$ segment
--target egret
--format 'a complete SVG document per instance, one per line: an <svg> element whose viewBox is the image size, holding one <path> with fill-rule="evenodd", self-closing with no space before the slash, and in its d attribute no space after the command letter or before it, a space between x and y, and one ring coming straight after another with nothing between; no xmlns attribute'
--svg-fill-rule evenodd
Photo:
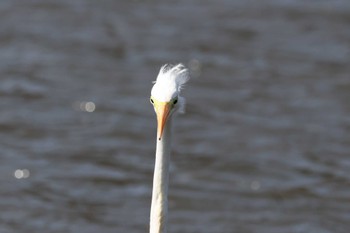
<svg viewBox="0 0 350 233"><path fill-rule="evenodd" d="M181 64L175 65L163 65L160 70L151 92L150 102L152 103L157 117L157 133L155 162L153 182L152 199L150 215L150 233L167 233L168 195L168 187L169 167L171 147L171 129L172 117L175 112L184 112L185 99L179 95L183 86L189 79L189 73L185 66Z"/></svg>

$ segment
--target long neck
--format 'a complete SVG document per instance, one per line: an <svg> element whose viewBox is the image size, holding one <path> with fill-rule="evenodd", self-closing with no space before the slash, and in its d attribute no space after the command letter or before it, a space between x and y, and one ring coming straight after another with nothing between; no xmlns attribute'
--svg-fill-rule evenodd
<svg viewBox="0 0 350 233"><path fill-rule="evenodd" d="M150 218L150 233L167 233L168 197L169 164L170 160L171 140L171 118L169 118L164 130L161 140L157 140L154 175L153 180L152 200Z"/></svg>

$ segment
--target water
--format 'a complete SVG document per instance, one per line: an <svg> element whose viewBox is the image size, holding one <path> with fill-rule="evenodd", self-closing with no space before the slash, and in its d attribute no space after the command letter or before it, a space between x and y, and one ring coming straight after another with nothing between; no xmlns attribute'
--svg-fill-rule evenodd
<svg viewBox="0 0 350 233"><path fill-rule="evenodd" d="M173 154L171 163L169 232L210 233L252 232L346 233L350 231L350 108L348 102L350 98L350 46L350 4L347 0L329 1L228 1L82 1L17 1L3 0L0 4L0 104L2 111L0 117L0 209L0 233L148 232L148 225L155 144L155 116L149 101L150 89L161 65L167 62L183 62L191 69L192 79L184 92L188 102L187 113L176 118Z"/></svg>

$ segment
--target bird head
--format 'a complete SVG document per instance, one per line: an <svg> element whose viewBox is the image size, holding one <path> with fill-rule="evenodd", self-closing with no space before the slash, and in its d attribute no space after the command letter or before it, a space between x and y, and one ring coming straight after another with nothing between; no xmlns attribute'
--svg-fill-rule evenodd
<svg viewBox="0 0 350 233"><path fill-rule="evenodd" d="M157 117L157 121L158 125L157 130L157 136L159 140L161 139L165 125L171 115L176 111L182 113L184 112L185 100L184 98L180 96L180 91L184 84L188 81L189 77L188 69L185 68L183 64L173 65L167 65L162 66L160 70L151 92L150 102L153 104Z"/></svg>

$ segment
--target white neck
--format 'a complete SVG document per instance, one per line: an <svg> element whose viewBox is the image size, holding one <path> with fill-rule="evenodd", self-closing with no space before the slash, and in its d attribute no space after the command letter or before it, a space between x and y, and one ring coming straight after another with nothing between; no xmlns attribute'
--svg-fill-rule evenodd
<svg viewBox="0 0 350 233"><path fill-rule="evenodd" d="M170 160L171 140L171 118L169 118L164 129L163 134L161 140L157 140L155 162L154 174L153 181L152 200L150 218L150 233L167 233L168 196L169 164Z"/></svg>

